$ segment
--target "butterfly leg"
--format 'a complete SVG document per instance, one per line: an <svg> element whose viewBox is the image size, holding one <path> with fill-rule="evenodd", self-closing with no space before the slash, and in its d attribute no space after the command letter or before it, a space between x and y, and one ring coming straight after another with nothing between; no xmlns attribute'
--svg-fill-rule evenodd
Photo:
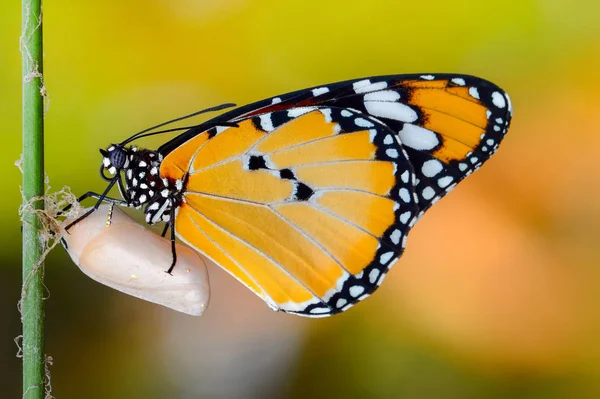
<svg viewBox="0 0 600 399"><path fill-rule="evenodd" d="M162 237L165 236L168 228L170 227L171 233L171 245L172 259L172 263L170 267L166 272L170 275L176 264L177 258L176 250L175 222L175 207L172 207L170 214L170 218L169 222L163 231Z"/></svg>
<svg viewBox="0 0 600 399"><path fill-rule="evenodd" d="M168 232L170 226L170 222L168 223L166 223L164 228L161 234L161 237L165 237L167 232Z"/></svg>
<svg viewBox="0 0 600 399"><path fill-rule="evenodd" d="M93 192L88 192L84 194L78 198L78 202L80 202L87 198L97 198L98 200L92 208L65 227L65 231L67 231L74 225L78 223L85 218L98 209L102 202L107 202L122 206L128 206L129 204L125 201L118 199L107 197L107 194L117 181L117 179L113 179L101 195ZM69 205L63 209L61 213L66 211L70 209L72 205Z"/></svg>

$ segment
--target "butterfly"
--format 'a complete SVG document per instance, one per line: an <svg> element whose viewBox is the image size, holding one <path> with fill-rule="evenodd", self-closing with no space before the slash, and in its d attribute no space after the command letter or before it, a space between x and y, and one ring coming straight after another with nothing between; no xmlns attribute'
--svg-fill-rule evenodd
<svg viewBox="0 0 600 399"><path fill-rule="evenodd" d="M381 76L345 81L292 92L233 109L199 125L186 127L185 131L153 151L129 145L132 140L181 128L154 131L165 123L143 131L101 151L103 158L100 174L110 184L102 194L89 192L81 196L99 199L92 211L103 201L143 209L147 224L165 222L164 237L170 228L174 260L169 272L176 266L175 242L176 238L212 260L265 301L272 309L309 317L323 317L343 312L373 293L402 254L409 231L428 208L454 188L460 181L480 167L498 148L510 124L513 109L508 95L494 84L474 76L443 74ZM118 186L122 199L107 197L113 186ZM230 104L202 111L219 111Z"/></svg>

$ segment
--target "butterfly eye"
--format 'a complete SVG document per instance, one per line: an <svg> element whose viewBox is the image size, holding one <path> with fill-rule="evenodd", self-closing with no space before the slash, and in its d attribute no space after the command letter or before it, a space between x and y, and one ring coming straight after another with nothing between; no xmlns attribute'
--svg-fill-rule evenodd
<svg viewBox="0 0 600 399"><path fill-rule="evenodd" d="M110 164L119 170L125 167L127 162L127 152L125 148L121 146L110 146L111 150L109 152L109 156Z"/></svg>

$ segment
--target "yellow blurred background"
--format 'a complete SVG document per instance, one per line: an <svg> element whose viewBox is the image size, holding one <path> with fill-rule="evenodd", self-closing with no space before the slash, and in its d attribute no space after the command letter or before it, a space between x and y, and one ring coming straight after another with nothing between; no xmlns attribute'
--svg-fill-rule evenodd
<svg viewBox="0 0 600 399"><path fill-rule="evenodd" d="M49 95L46 123L46 169L53 190L68 184L76 193L104 189L97 172L101 160L98 149L151 125L213 105L230 101L242 104L305 87L372 75L421 72L452 72L472 74L492 80L510 93L516 111L511 130L496 156L428 212L411 233L405 254L375 295L347 313L328 319L311 320L272 312L262 301L220 270L210 270L213 295L207 312L200 318L187 316L120 294L85 277L58 247L46 263L46 352L53 357L52 392L57 398L301 398L309 397L440 398L600 398L600 182L598 165L600 142L600 3L590 0L395 1L391 0L350 1L168 0L81 2L58 0L45 2L45 81ZM0 4L0 116L2 127L0 235L0 391L5 398L20 396L20 362L13 339L21 333L16 303L20 294L19 172L13 164L20 154L20 3L5 1ZM165 137L148 140L145 145L155 148Z"/></svg>

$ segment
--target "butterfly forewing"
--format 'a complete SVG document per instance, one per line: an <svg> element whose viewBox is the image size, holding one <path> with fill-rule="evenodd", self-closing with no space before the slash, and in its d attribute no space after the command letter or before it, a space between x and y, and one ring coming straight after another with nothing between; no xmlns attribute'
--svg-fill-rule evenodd
<svg viewBox="0 0 600 399"><path fill-rule="evenodd" d="M416 176L416 191L422 212L452 189L458 182L478 168L495 152L508 129L512 115L512 107L509 96L494 84L480 78L464 75L429 74L425 75L394 75L355 80L317 87L272 98L263 102L272 104L252 108L247 114L259 113L269 109L324 104L354 109L378 119L396 133L414 167Z"/></svg>

